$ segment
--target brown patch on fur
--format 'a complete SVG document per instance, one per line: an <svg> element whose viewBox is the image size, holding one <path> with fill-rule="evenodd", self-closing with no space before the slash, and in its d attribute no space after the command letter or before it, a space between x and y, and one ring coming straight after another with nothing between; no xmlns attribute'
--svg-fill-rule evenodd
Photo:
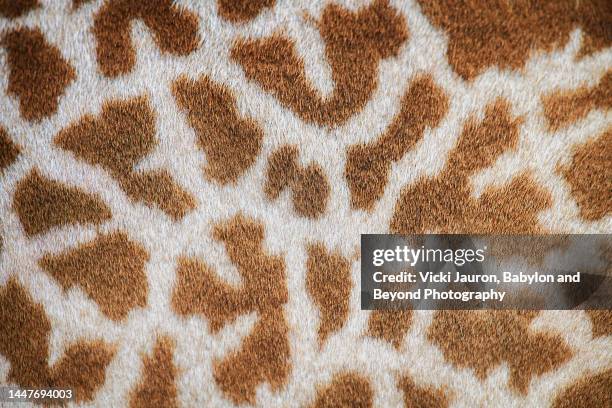
<svg viewBox="0 0 612 408"><path fill-rule="evenodd" d="M400 379L398 386L404 393L404 400L405 408L445 408L449 406L449 402L448 398L444 392L430 386L424 387L418 386L409 376L405 376Z"/></svg>
<svg viewBox="0 0 612 408"><path fill-rule="evenodd" d="M518 128L520 120L511 120L508 105L500 100L486 108L484 120L479 124L473 119L468 120L456 147L449 155L446 166L438 176L432 179L421 179L415 184L403 188L391 222L391 231L398 233L422 233L427 231L450 233L523 233L538 232L537 212L551 206L551 200L548 194L536 186L527 175L518 176L508 185L498 189L487 189L477 201L470 196L469 177L478 170L490 166L505 149L514 147L518 141ZM410 324L410 319L406 319L402 314L412 315L410 311L375 311L370 315L368 334L388 341L398 348Z"/></svg>
<svg viewBox="0 0 612 408"><path fill-rule="evenodd" d="M130 72L136 62L136 53L131 40L132 20L139 19L151 30L153 39L162 52L178 56L186 56L197 48L200 38L198 32L198 19L195 14L183 8L178 7L170 0L107 0L95 16L93 31L97 44L96 50L98 63L102 74L108 77L113 77Z"/></svg>
<svg viewBox="0 0 612 408"><path fill-rule="evenodd" d="M143 361L142 378L135 390L131 393L130 404L130 408L149 407L169 408L178 407L176 383L177 370L174 364L173 359L174 345L169 337L163 337L157 340L155 347L151 356L144 356Z"/></svg>
<svg viewBox="0 0 612 408"><path fill-rule="evenodd" d="M271 200L277 199L285 188L289 187L292 192L292 198L294 209L299 215L310 218L316 218L324 213L330 193L330 186L321 167L317 164L311 164L303 169L298 161L299 152L297 146L285 145L273 152L268 160L267 174L264 189L267 198Z"/></svg>
<svg viewBox="0 0 612 408"><path fill-rule="evenodd" d="M538 187L527 174L520 175L502 188L487 188L478 200L471 197L469 177L477 171L492 165L505 150L515 147L518 141L520 119L511 119L507 102L499 100L486 108L484 120L479 123L473 118L468 119L455 148L449 153L445 167L438 176L430 179L420 179L414 184L403 188L395 208L390 227L391 232L404 234L432 232L447 233L517 233L535 233L541 230L536 217L538 212L552 205L550 195ZM401 314L412 316L411 311L374 311L370 316L368 334L386 340L398 348L411 321Z"/></svg>
<svg viewBox="0 0 612 408"><path fill-rule="evenodd" d="M598 374L585 377L582 378L563 390L555 399L552 405L553 408L581 408L604 407L608 407L612 406L612 368Z"/></svg>
<svg viewBox="0 0 612 408"><path fill-rule="evenodd" d="M233 287L222 280L203 262L193 259L180 258L177 273L178 280L172 299L173 310L180 315L201 314L208 320L211 331L216 333L239 316L252 312L258 312L259 319L250 335L243 341L240 349L231 353L221 361L214 364L214 376L221 389L235 403L254 402L256 386L263 382L269 383L273 390L278 390L287 380L290 369L289 359L290 355L287 324L284 315L283 306L288 300L284 259L280 257L267 255L263 248L264 232L263 225L241 215L236 215L231 220L218 224L213 230L213 238L224 243L229 258L237 268L243 280L242 286L238 288Z"/></svg>
<svg viewBox="0 0 612 408"><path fill-rule="evenodd" d="M343 327L349 317L349 299L352 285L349 261L340 254L335 252L329 252L322 243L309 244L308 249L306 284L307 290L320 311L320 322L318 332L319 343L323 344L329 335Z"/></svg>
<svg viewBox="0 0 612 408"><path fill-rule="evenodd" d="M207 163L204 173L209 178L223 184L234 182L254 163L261 148L263 137L263 132L261 128L254 120L240 118L236 105L235 98L228 88L214 83L203 75L199 80L194 81L182 76L172 84L172 91L179 107L186 112L189 123L194 129L198 138L199 147L206 153Z"/></svg>
<svg viewBox="0 0 612 408"><path fill-rule="evenodd" d="M574 9L578 16L574 16L582 31L582 47L578 53L578 57L590 55L612 45L612 26L609 24L612 19L612 7L607 0L592 0L587 2L583 1L579 2L577 8L575 2L567 1Z"/></svg>
<svg viewBox="0 0 612 408"><path fill-rule="evenodd" d="M591 111L597 109L607 110L612 108L612 71L608 71L596 86L590 88L582 87L572 91L558 91L541 98L544 106L544 113L548 122L550 131L555 131L574 123L583 118Z"/></svg>
<svg viewBox="0 0 612 408"><path fill-rule="evenodd" d="M248 79L256 82L265 90L273 94L285 106L289 108L305 121L327 126L334 126L342 124L365 106L377 87L379 62L384 59L397 56L401 45L408 39L408 31L403 17L384 0L376 0L371 4L353 12L334 4L327 5L323 11L320 21L316 23L325 45L325 54L331 68L335 87L329 98L322 98L306 77L303 62L297 54L292 41L277 35L264 39L242 40L237 42L232 49L231 57L241 65Z"/></svg>
<svg viewBox="0 0 612 408"><path fill-rule="evenodd" d="M446 360L460 368L470 368L480 380L484 380L490 371L504 362L508 364L510 371L510 386L522 394L527 393L531 379L555 369L570 359L572 352L560 336L549 333L534 333L529 325L538 312L494 311L437 311L428 330L428 338L440 348Z"/></svg>
<svg viewBox="0 0 612 408"><path fill-rule="evenodd" d="M221 389L235 404L247 402L251 404L255 402L255 389L260 383L265 382L269 383L272 390L278 390L285 384L290 372L290 346L288 340L288 329L282 309L278 309L266 314L262 314L252 332L242 341L241 348L223 359L214 363L214 378Z"/></svg>
<svg viewBox="0 0 612 408"><path fill-rule="evenodd" d="M387 184L392 163L399 161L421 139L426 128L432 128L437 127L448 110L448 99L441 88L437 87L430 75L423 75L412 80L401 102L401 111L397 114L385 133L370 143L351 146L348 151L345 174L351 194L351 204L353 208L371 210L377 200L381 199Z"/></svg>
<svg viewBox="0 0 612 408"><path fill-rule="evenodd" d="M571 236L566 234L554 235L548 233L543 235L531 235L533 236L519 235L513 236L507 235L487 236L487 255L488 259L495 259L496 261L507 260L518 257L529 265L540 267L545 267L545 258L553 251L567 251L571 244ZM506 296L513 296L510 292Z"/></svg>
<svg viewBox="0 0 612 408"><path fill-rule="evenodd" d="M101 341L95 341L93 342L78 342L70 346L66 351L64 357L60 362L53 366L51 373L53 380L49 386L62 389L72 389L77 402L89 400L93 399L96 391L105 381L105 370L108 365L114 356L115 352Z"/></svg>
<svg viewBox="0 0 612 408"><path fill-rule="evenodd" d="M178 221L196 207L196 203L195 198L185 191L174 182L170 174L167 170L155 170L144 173L134 173L121 185L129 196L142 201L148 206L156 206L171 217L173 220Z"/></svg>
<svg viewBox="0 0 612 408"><path fill-rule="evenodd" d="M569 184L572 196L576 201L580 210L581 217L589 221L594 221L602 218L612 213L612 127L595 140L588 141L574 150L571 165L558 169Z"/></svg>
<svg viewBox="0 0 612 408"><path fill-rule="evenodd" d="M36 0L0 0L0 16L7 18L12 19L23 16L32 10L36 8L40 7L40 3Z"/></svg>
<svg viewBox="0 0 612 408"><path fill-rule="evenodd" d="M105 381L105 370L115 354L110 347L100 341L86 342L80 341L71 345L66 351L62 359L51 367L48 366L49 355L48 354L51 326L42 305L35 303L28 293L14 279L10 279L5 287L0 288L0 353L11 363L7 381L14 382L24 389L33 388L45 389L54 388L72 389L77 402L89 401Z"/></svg>
<svg viewBox="0 0 612 408"><path fill-rule="evenodd" d="M529 175L525 173L516 177L508 184L499 188L487 188L478 199L472 198L469 178L478 171L492 165L504 151L515 148L518 141L520 120L511 118L508 104L501 99L486 108L484 119L479 123L473 118L468 119L456 146L448 155L446 165L438 176L429 179L423 178L413 184L403 188L395 208L390 227L392 232L405 234L410 233L438 232L443 233L468 233L493 234L502 231L507 234L534 233L541 231L537 218L537 214L551 205L550 194L536 185Z"/></svg>
<svg viewBox="0 0 612 408"><path fill-rule="evenodd" d="M90 2L92 0L74 0L72 1L73 9L75 10L79 8L83 5Z"/></svg>
<svg viewBox="0 0 612 408"><path fill-rule="evenodd" d="M149 257L142 245L130 241L125 233L117 232L111 234L98 237L94 241L82 244L75 248L58 255L45 254L38 263L42 268L59 282L65 291L74 286L79 286L100 308L105 315L116 321L123 319L133 308L146 306L148 286L144 268Z"/></svg>
<svg viewBox="0 0 612 408"><path fill-rule="evenodd" d="M13 143L5 129L2 127L0 127L0 175L4 169L9 167L17 158L20 152L17 146Z"/></svg>
<svg viewBox="0 0 612 408"><path fill-rule="evenodd" d="M498 66L502 69L520 69L535 51L551 51L566 44L569 40L570 34L574 29L580 27L583 33L583 41L579 56L587 55L608 47L612 42L612 8L608 0L598 0L577 2L570 0L551 0L536 2L522 0L510 2L503 0L445 0L441 1L419 0L422 10L433 25L444 30L448 37L447 57L454 70L465 79L471 80L490 67Z"/></svg>
<svg viewBox="0 0 612 408"><path fill-rule="evenodd" d="M258 16L263 9L272 7L275 3L275 0L218 0L218 9L219 15L225 19L234 23L242 23L253 19Z"/></svg>
<svg viewBox="0 0 612 408"><path fill-rule="evenodd" d="M373 392L369 381L360 375L355 373L342 373L334 376L330 384L323 388L318 389L315 402L312 408L334 408L339 407L368 408L373 406Z"/></svg>
<svg viewBox="0 0 612 408"><path fill-rule="evenodd" d="M393 310L375 310L371 312L368 323L367 335L386 341L393 345L397 349L399 349L406 333L412 322L413 310L403 310L399 311Z"/></svg>
<svg viewBox="0 0 612 408"><path fill-rule="evenodd" d="M14 196L13 207L18 216L27 236L30 237L47 232L54 227L61 227L73 224L92 224L97 225L111 219L111 211L97 195L86 193L77 188L49 179L41 175L35 168L25 177L18 182Z"/></svg>
<svg viewBox="0 0 612 408"><path fill-rule="evenodd" d="M587 310L586 312L590 318L592 326L592 333L593 337L606 336L612 335L612 311L606 310Z"/></svg>
<svg viewBox="0 0 612 408"><path fill-rule="evenodd" d="M119 100L104 103L101 114L96 117L87 113L78 122L62 130L55 138L55 144L71 152L91 165L99 165L110 173L119 183L121 187L132 200L144 202L148 206L159 208L174 220L178 221L196 207L195 199L175 183L167 170L134 171L134 166L152 152L157 144L155 133L155 115L146 97L139 97L123 101Z"/></svg>
<svg viewBox="0 0 612 408"><path fill-rule="evenodd" d="M7 91L19 99L19 107L21 115L29 121L38 121L53 114L57 111L60 97L68 86L76 77L75 71L71 64L64 59L59 49L47 42L39 28L32 29L21 27L4 34L1 45L7 48L8 54L7 60L9 68L8 86Z"/></svg>

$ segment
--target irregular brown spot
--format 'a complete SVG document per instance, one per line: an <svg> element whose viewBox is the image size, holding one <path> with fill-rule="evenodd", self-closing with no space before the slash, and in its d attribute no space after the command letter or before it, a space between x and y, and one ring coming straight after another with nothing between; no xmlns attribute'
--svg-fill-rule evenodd
<svg viewBox="0 0 612 408"><path fill-rule="evenodd" d="M518 141L520 120L511 118L508 104L500 99L486 108L484 119L479 123L473 118L468 119L456 146L448 155L445 167L436 177L419 179L416 183L403 188L395 208L390 227L392 232L405 234L410 233L438 232L443 233L470 233L491 234L503 232L507 234L536 233L541 230L536 214L552 205L549 193L539 188L527 173L516 177L507 185L497 188L487 188L478 199L472 198L469 178L476 172L492 165L505 150L514 149Z"/></svg>
<svg viewBox="0 0 612 408"><path fill-rule="evenodd" d="M105 381L106 368L114 356L114 351L107 345L100 341L86 342L80 341L73 344L66 350L63 358L51 367L48 366L49 337L51 326L42 306L34 302L29 295L14 279L10 279L5 287L0 288L0 352L9 362L11 366L8 375L9 382L14 382L24 389L33 388L45 389L54 387L73 390L77 402L90 400Z"/></svg>
<svg viewBox="0 0 612 408"><path fill-rule="evenodd" d="M582 47L578 53L578 57L589 55L608 47L612 44L612 27L609 22L612 20L612 5L606 0L592 0L588 1L582 1L577 4L571 1L567 1L572 10L576 25L579 25L582 31Z"/></svg>
<svg viewBox="0 0 612 408"><path fill-rule="evenodd" d="M433 322L428 330L428 338L442 349L445 359L460 368L471 368L479 379L484 380L491 371L504 362L508 364L510 372L510 386L523 394L527 393L531 379L535 376L539 376L560 366L572 357L572 352L560 336L549 333L535 333L528 327L538 312L492 311L438 311L434 316Z"/></svg>
<svg viewBox="0 0 612 408"><path fill-rule="evenodd" d="M178 407L176 383L177 371L173 361L174 345L169 337L163 337L157 340L155 347L151 356L144 356L143 361L142 378L140 382L132 393L130 400L130 408L136 408L142 407L165 408Z"/></svg>
<svg viewBox="0 0 612 408"><path fill-rule="evenodd" d="M594 140L589 141L574 150L571 164L564 168L560 168L561 173L569 184L572 196L576 201L580 210L581 217L589 221L594 221L602 218L612 213L612 127L605 132L605 133Z"/></svg>
<svg viewBox="0 0 612 408"><path fill-rule="evenodd" d="M61 227L73 224L92 224L97 225L112 218L111 211L97 195L86 193L78 189L47 178L34 169L28 175L18 182L14 196L13 206L28 237L44 233L55 227Z"/></svg>
<svg viewBox="0 0 612 408"><path fill-rule="evenodd" d="M241 287L236 288L224 282L203 262L191 259L180 259L177 271L178 284L175 288L172 300L173 309L180 315L201 314L207 319L213 333L217 332L240 316L255 311L259 317L254 329L243 341L239 350L233 352L222 360L214 363L214 378L223 391L235 404L246 402L254 403L256 385L265 382L269 383L273 390L278 390L287 380L290 369L289 359L290 353L287 325L282 307L288 300L284 259L280 257L267 255L263 248L264 230L263 225L241 215L236 215L231 220L218 224L213 230L213 238L224 243L230 260L237 268L243 280Z"/></svg>
<svg viewBox="0 0 612 408"><path fill-rule="evenodd" d="M72 389L77 402L87 400L93 399L96 391L105 381L105 370L108 365L114 356L115 352L101 341L88 342L90 343L78 342L71 346L66 350L64 358L51 369L51 387L63 389Z"/></svg>
<svg viewBox="0 0 612 408"><path fill-rule="evenodd" d="M58 255L45 254L39 261L39 265L60 283L63 289L67 290L74 286L80 287L100 308L105 315L114 320L120 320L126 317L131 310L137 307L145 307L147 299L147 281L144 268L149 257L147 252L141 245L130 241L124 232L116 232L108 235L103 235L90 242L82 244L75 248Z"/></svg>
<svg viewBox="0 0 612 408"><path fill-rule="evenodd" d="M30 121L38 121L53 114L57 111L59 100L68 86L76 77L75 70L63 57L59 49L46 41L41 31L37 28L32 29L21 27L7 33L2 40L2 46L6 47L8 52L7 60L9 69L8 86L7 90L9 94L18 98L21 116Z"/></svg>
<svg viewBox="0 0 612 408"><path fill-rule="evenodd" d="M582 378L567 388L559 395L555 399L552 406L554 408L578 408L607 407L612 406L612 368L598 374Z"/></svg>
<svg viewBox="0 0 612 408"><path fill-rule="evenodd" d="M128 177L122 185L128 196L141 200L148 206L156 206L176 221L180 219L197 206L194 198L175 183L167 170L154 170L143 173L135 173Z"/></svg>
<svg viewBox="0 0 612 408"><path fill-rule="evenodd" d="M339 407L368 408L373 406L373 394L371 386L368 380L360 375L355 373L343 373L335 375L331 383L324 388L318 390L315 402L312 408L334 408Z"/></svg>
<svg viewBox="0 0 612 408"><path fill-rule="evenodd" d="M368 322L367 334L372 337L381 339L390 343L397 349L399 349L406 333L412 322L413 310L375 310L371 312Z"/></svg>
<svg viewBox="0 0 612 408"><path fill-rule="evenodd" d="M343 327L349 317L349 299L352 286L349 261L340 254L329 252L323 244L317 243L308 246L308 250L306 284L307 290L320 311L320 322L318 332L319 343L323 344L329 335Z"/></svg>
<svg viewBox="0 0 612 408"><path fill-rule="evenodd" d="M592 327L592 331L593 337L606 336L612 335L612 311L606 310L589 310L585 312L589 315L591 321Z"/></svg>
<svg viewBox="0 0 612 408"><path fill-rule="evenodd" d="M155 115L146 97L139 97L123 101L119 100L104 103L101 114L96 117L87 113L78 122L62 130L55 138L55 144L71 152L91 165L99 165L111 174L119 183L121 187L132 200L144 202L147 206L154 206L162 210L174 220L178 221L196 206L194 198L175 183L167 170L134 171L134 166L152 152L157 144L155 133Z"/></svg>
<svg viewBox="0 0 612 408"><path fill-rule="evenodd" d="M73 10L74 8L75 10L79 8L83 5L90 2L92 0L73 0L72 2L73 6Z"/></svg>
<svg viewBox="0 0 612 408"><path fill-rule="evenodd" d="M263 132L261 128L254 120L240 118L236 105L235 99L229 89L214 83L203 75L199 80L194 81L182 76L172 84L172 91L179 107L186 112L190 124L196 132L199 146L206 154L207 164L204 172L206 176L220 183L224 184L236 181L255 161L260 150L263 138Z"/></svg>
<svg viewBox="0 0 612 408"><path fill-rule="evenodd" d="M371 210L377 200L381 198L384 193L392 163L399 161L423 136L425 129L437 127L448 110L448 99L442 90L437 86L429 74L413 79L401 102L401 110L385 133L370 143L351 146L348 151L345 174L351 194L351 204L353 208Z"/></svg>
<svg viewBox="0 0 612 408"><path fill-rule="evenodd" d="M498 261L511 259L517 257L529 265L540 267L545 267L545 258L553 251L567 251L571 245L571 235L567 234L543 234L541 235L503 235L489 236L486 241L488 258Z"/></svg>
<svg viewBox="0 0 612 408"><path fill-rule="evenodd" d="M251 302L239 292L221 280L212 269L198 259L190 258L180 258L178 262L177 275L178 282L173 295L173 308L179 315L186 315L200 313L207 319L211 330L215 333L225 326L227 322L231 322L239 316L248 312ZM252 273L248 269L245 273ZM254 279L249 276L249 281ZM190 289L197 288L197 290Z"/></svg>
<svg viewBox="0 0 612 408"><path fill-rule="evenodd" d="M572 91L557 91L542 98L544 108L544 112L551 131L555 131L574 123L583 118L591 111L597 109L608 110L612 108L612 71L608 71L596 86L590 88L582 87Z"/></svg>
<svg viewBox="0 0 612 408"><path fill-rule="evenodd" d="M325 45L325 54L330 66L335 86L333 93L327 98L323 98L307 79L303 62L296 53L294 44L291 40L277 35L264 39L240 40L233 46L230 56L241 65L248 79L256 82L265 90L273 94L285 106L289 108L303 120L326 126L333 126L342 124L364 107L377 87L379 62L384 59L397 56L401 45L408 39L408 31L403 17L384 0L376 0L371 4L353 12L334 4L327 5L323 11L321 18L316 24Z"/></svg>
<svg viewBox="0 0 612 408"><path fill-rule="evenodd" d="M0 0L0 16L11 19L19 17L24 15L36 8L40 7L40 3L36 0Z"/></svg>
<svg viewBox="0 0 612 408"><path fill-rule="evenodd" d="M177 270L179 282L173 297L173 304L177 313L184 315L195 313L202 313L209 322L212 331L216 332L239 316L253 311L268 312L281 308L288 298L288 294L285 284L285 264L281 257L267 255L262 248L264 230L263 225L238 214L231 220L216 226L213 231L213 238L224 243L230 259L237 268L243 279L242 288L235 288L223 281L204 263L196 259L183 258L179 260L179 266Z"/></svg>
<svg viewBox="0 0 612 408"><path fill-rule="evenodd" d="M93 31L97 44L96 50L98 63L101 71L105 76L113 77L130 72L136 62L136 54L131 40L132 20L139 19L151 30L153 39L162 52L185 57L197 48L200 38L198 32L198 19L195 14L181 7L176 6L171 0L107 0L95 16Z"/></svg>
<svg viewBox="0 0 612 408"><path fill-rule="evenodd" d="M448 155L446 164L440 174L430 179L422 178L412 185L404 187L396 204L390 227L391 232L404 234L432 232L447 233L507 233L535 233L541 231L536 215L551 205L550 195L536 185L528 174L522 174L501 188L487 188L477 200L472 197L469 179L472 174L491 165L507 148L514 148L518 141L520 119L511 118L508 104L500 99L486 108L484 120L479 123L473 118L468 119L456 146ZM369 334L384 339L399 347L410 322L396 314L409 312L383 311L371 313Z"/></svg>
<svg viewBox="0 0 612 408"><path fill-rule="evenodd" d="M255 18L262 10L273 6L276 0L218 0L218 8L219 14L226 20L236 23L240 23L248 21Z"/></svg>
<svg viewBox="0 0 612 408"><path fill-rule="evenodd" d="M449 406L448 396L441 390L436 389L430 386L424 387L418 386L409 376L405 376L400 379L398 386L404 392L404 403L406 408L445 408Z"/></svg>
<svg viewBox="0 0 612 408"><path fill-rule="evenodd" d="M290 348L288 340L288 329L282 309L262 315L251 333L242 341L241 348L223 359L214 363L214 377L221 390L236 404L245 402L254 403L255 389L260 383L265 382L269 383L272 390L278 390L286 383L290 370Z"/></svg>
<svg viewBox="0 0 612 408"><path fill-rule="evenodd" d="M608 0L594 0L577 2L572 0L550 0L535 2L524 0L509 2L505 0L445 0L441 1L419 0L422 10L433 25L445 31L448 37L447 59L454 70L465 79L471 80L490 67L498 66L502 69L521 69L535 51L551 51L566 44L572 31L576 28L581 28L583 33L583 41L579 56L587 55L612 45L612 8Z"/></svg>
<svg viewBox="0 0 612 408"><path fill-rule="evenodd" d="M5 129L2 127L0 127L0 175L3 170L11 165L17 158L19 154L19 150L11 140Z"/></svg>
<svg viewBox="0 0 612 408"><path fill-rule="evenodd" d="M151 152L156 143L155 136L155 115L146 97L137 97L126 100L116 100L104 103L100 114L96 117L90 114L86 114L76 123L60 131L55 139L55 143L63 148L71 151L91 164L99 164L119 179L125 174L131 173L133 167L144 157Z"/></svg>
<svg viewBox="0 0 612 408"><path fill-rule="evenodd" d="M273 152L268 160L266 181L264 191L268 199L274 200L278 198L283 190L288 187L291 189L294 209L299 215L310 218L316 218L324 213L330 193L330 186L320 166L316 164L311 164L304 168L301 167L298 161L299 152L296 146L285 145Z"/></svg>

